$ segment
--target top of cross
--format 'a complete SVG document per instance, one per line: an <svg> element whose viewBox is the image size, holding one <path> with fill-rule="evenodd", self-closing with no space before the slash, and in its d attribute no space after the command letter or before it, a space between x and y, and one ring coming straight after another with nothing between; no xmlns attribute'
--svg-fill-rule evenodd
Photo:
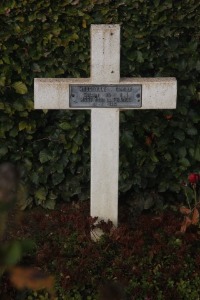
<svg viewBox="0 0 200 300"><path fill-rule="evenodd" d="M70 105L74 103L71 98L72 93L70 91L76 84L77 89L73 91L77 92L78 87L77 85L109 85L105 90L105 94L94 95L105 102L107 97L111 92L112 101L114 99L118 99L119 94L115 93L117 88L115 87L112 89L111 85L121 85L125 86L131 85L135 90L135 94L127 94L127 99L139 94L135 89L137 84L141 86L141 102L139 106L129 105L122 101L120 105L115 105L117 102L110 101L114 107L116 106L122 109L124 104L124 109L132 109L136 108L147 109L172 109L176 107L176 101L177 83L175 78L120 78L120 25L102 25L91 25L91 74L90 78L60 78L54 79L46 78L40 79L42 78L35 79L35 102L34 104L36 109L88 109L91 103L91 95L82 102L83 105L76 106ZM99 103L95 105L91 105L91 108L99 107ZM83 94L73 94L78 97L83 97ZM89 104L85 106L87 99L90 100ZM112 107L109 104L101 107ZM125 95L120 94L121 99L125 97Z"/></svg>

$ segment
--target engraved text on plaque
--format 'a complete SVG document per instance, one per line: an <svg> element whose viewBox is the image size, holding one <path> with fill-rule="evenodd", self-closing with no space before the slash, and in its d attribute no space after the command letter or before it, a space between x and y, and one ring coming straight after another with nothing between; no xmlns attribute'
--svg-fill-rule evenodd
<svg viewBox="0 0 200 300"><path fill-rule="evenodd" d="M86 107L91 108L95 107L104 108L114 107L119 108L138 108L142 106L142 86L139 84L114 85L77 85L71 84L69 92L70 97L69 98L69 103L70 107Z"/></svg>

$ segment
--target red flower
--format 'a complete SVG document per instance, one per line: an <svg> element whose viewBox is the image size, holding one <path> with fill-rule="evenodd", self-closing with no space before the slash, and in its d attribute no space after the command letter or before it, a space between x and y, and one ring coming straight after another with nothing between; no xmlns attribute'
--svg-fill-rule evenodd
<svg viewBox="0 0 200 300"><path fill-rule="evenodd" d="M195 173L191 173L188 177L188 181L192 184L197 183L200 179L200 175Z"/></svg>

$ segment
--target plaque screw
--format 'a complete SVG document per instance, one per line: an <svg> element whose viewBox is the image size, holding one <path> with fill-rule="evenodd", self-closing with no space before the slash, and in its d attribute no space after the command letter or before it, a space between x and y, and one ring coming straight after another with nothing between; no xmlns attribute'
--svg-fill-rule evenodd
<svg viewBox="0 0 200 300"><path fill-rule="evenodd" d="M72 94L72 98L73 97L76 95Z"/></svg>

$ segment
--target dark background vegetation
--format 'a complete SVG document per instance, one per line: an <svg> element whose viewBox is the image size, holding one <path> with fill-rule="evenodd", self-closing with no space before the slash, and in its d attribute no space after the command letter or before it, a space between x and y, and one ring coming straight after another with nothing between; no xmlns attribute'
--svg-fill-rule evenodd
<svg viewBox="0 0 200 300"><path fill-rule="evenodd" d="M0 160L12 162L20 167L24 183L28 188L28 196L25 205L31 202L51 209L58 200L68 201L75 196L80 199L86 199L89 195L90 165L90 113L83 111L33 111L33 81L35 77L90 77L90 25L104 23L121 23L121 77L175 76L178 81L178 105L176 111L130 111L121 113L120 164L120 193L133 192L141 195L145 192L179 192L181 182L189 171L199 171L200 153L200 139L198 133L200 122L200 43L200 4L198 0L173 1L169 0L118 0L114 1L104 0L64 0L60 1L40 0L24 0L20 1L8 0L0 3L0 77L1 96L0 105Z"/></svg>

